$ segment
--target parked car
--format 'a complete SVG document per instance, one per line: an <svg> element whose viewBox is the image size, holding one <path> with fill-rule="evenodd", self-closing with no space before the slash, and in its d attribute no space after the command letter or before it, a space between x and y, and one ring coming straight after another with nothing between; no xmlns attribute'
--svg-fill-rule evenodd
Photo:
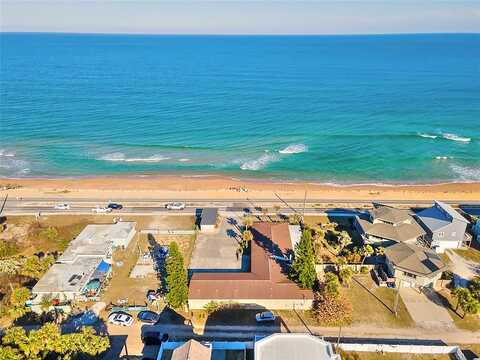
<svg viewBox="0 0 480 360"><path fill-rule="evenodd" d="M181 210L185 209L186 205L185 203L181 202L170 202L172 203L168 203L165 205L166 209L171 210Z"/></svg>
<svg viewBox="0 0 480 360"><path fill-rule="evenodd" d="M69 210L70 208L70 204L64 203L59 203L61 204L56 204L54 207L54 209L59 210Z"/></svg>
<svg viewBox="0 0 480 360"><path fill-rule="evenodd" d="M141 338L144 345L160 345L164 342L168 341L169 337L170 336L166 333L162 333L154 331L147 331L143 333L142 332Z"/></svg>
<svg viewBox="0 0 480 360"><path fill-rule="evenodd" d="M121 210L123 207L123 205L116 203L109 203L107 206L107 208L109 208L113 210Z"/></svg>
<svg viewBox="0 0 480 360"><path fill-rule="evenodd" d="M160 317L158 313L152 311L146 310L147 311L142 311L138 313L137 317L141 322L146 323L153 324L157 323Z"/></svg>
<svg viewBox="0 0 480 360"><path fill-rule="evenodd" d="M122 312L115 312L110 314L108 318L108 322L115 325L127 326L131 326L132 325L134 320L132 316L130 314Z"/></svg>
<svg viewBox="0 0 480 360"><path fill-rule="evenodd" d="M275 321L276 317L272 312L260 312L262 313L257 313L255 317L257 322L266 322Z"/></svg>
<svg viewBox="0 0 480 360"><path fill-rule="evenodd" d="M96 213L109 213L113 210L111 208L105 207L100 207L98 206L92 209L92 211Z"/></svg>

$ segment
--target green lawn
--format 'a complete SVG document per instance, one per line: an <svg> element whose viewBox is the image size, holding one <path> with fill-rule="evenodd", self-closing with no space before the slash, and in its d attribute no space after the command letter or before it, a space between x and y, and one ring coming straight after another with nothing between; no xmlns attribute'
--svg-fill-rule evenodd
<svg viewBox="0 0 480 360"><path fill-rule="evenodd" d="M414 327L415 323L408 312L401 298L399 298L398 317L395 317L392 311L394 304L394 300L396 292L394 289L382 288L377 287L369 275L365 275L361 276L357 275L352 282L349 289L347 289L347 293L353 305L353 323L375 324L379 326L390 327Z"/></svg>
<svg viewBox="0 0 480 360"><path fill-rule="evenodd" d="M449 312L457 328L466 330L475 331L480 331L480 315L468 315L463 318L458 314L454 310L456 306L456 300L451 297L450 290L447 289L443 289L437 293L442 301ZM463 315L460 308L459 313Z"/></svg>
<svg viewBox="0 0 480 360"><path fill-rule="evenodd" d="M468 260L474 261L475 262L480 263L480 251L474 248L470 248L466 249L455 249L454 251L459 255Z"/></svg>

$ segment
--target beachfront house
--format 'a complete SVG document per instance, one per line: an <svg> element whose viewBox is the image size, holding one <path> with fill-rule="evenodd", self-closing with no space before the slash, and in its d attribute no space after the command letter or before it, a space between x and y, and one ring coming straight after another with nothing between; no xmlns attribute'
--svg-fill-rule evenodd
<svg viewBox="0 0 480 360"><path fill-rule="evenodd" d="M114 224L87 225L83 230L70 244L64 252L35 285L32 290L33 300L32 305L40 303L43 297L50 297L54 303L62 303L77 300L95 299L105 282L111 276L111 257L114 249L128 246L135 234L136 222L118 222Z"/></svg>
<svg viewBox="0 0 480 360"><path fill-rule="evenodd" d="M355 215L354 226L360 235L365 243L370 244L377 245L385 247L400 242L416 243L422 240L426 233L420 225L416 221L409 210L399 209L384 205L378 204L374 204L374 209L369 212L367 218L361 218Z"/></svg>
<svg viewBox="0 0 480 360"><path fill-rule="evenodd" d="M251 242L250 271L246 272L219 271L211 272L197 272L192 275L189 290L189 309L203 309L205 305L212 301L221 302L232 302L246 308L261 309L310 309L313 301L313 291L299 288L297 284L290 280L287 275L287 269L291 260L295 244L298 240L300 232L295 228L286 223L256 222L251 229L254 238Z"/></svg>
<svg viewBox="0 0 480 360"><path fill-rule="evenodd" d="M405 243L398 243L385 249L385 265L387 269L387 273L395 278L396 286L405 287L435 287L437 280L439 280L442 274L447 268L437 253L424 247Z"/></svg>
<svg viewBox="0 0 480 360"><path fill-rule="evenodd" d="M156 359L159 360L204 360L227 359L245 359L247 351L247 343L239 341L215 341L201 342L191 339L185 342L181 341L174 341L162 342L161 346Z"/></svg>
<svg viewBox="0 0 480 360"><path fill-rule="evenodd" d="M319 337L308 334L298 333L276 333L255 341L254 348L254 359L257 360L341 360L340 355L334 353L332 344Z"/></svg>
<svg viewBox="0 0 480 360"><path fill-rule="evenodd" d="M447 249L453 249L462 247L468 245L471 240L471 236L466 232L467 226L469 222L458 212L449 205L439 201L435 201L433 206L423 210L415 216L426 232L425 244L439 253L443 253Z"/></svg>

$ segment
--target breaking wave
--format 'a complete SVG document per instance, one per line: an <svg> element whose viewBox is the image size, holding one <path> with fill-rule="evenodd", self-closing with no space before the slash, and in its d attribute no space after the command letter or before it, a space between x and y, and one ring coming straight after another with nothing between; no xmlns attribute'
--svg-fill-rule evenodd
<svg viewBox="0 0 480 360"><path fill-rule="evenodd" d="M279 150L279 153L284 154L296 154L306 152L308 151L308 147L306 145L302 144L291 144L281 150Z"/></svg>
<svg viewBox="0 0 480 360"><path fill-rule="evenodd" d="M435 139L439 136L437 135L433 135L425 133L419 133L418 135L421 137L426 138Z"/></svg>
<svg viewBox="0 0 480 360"><path fill-rule="evenodd" d="M443 138L448 140L460 142L470 142L471 140L471 138L459 136L459 135L448 133L444 133L443 136Z"/></svg>
<svg viewBox="0 0 480 360"><path fill-rule="evenodd" d="M266 153L257 159L247 161L243 163L240 167L242 170L247 170L254 171L259 170L263 168L269 164L269 163L277 160L277 158L274 154L268 153Z"/></svg>
<svg viewBox="0 0 480 360"><path fill-rule="evenodd" d="M452 157L446 156L436 156L435 159L438 160L445 160L452 159Z"/></svg>
<svg viewBox="0 0 480 360"><path fill-rule="evenodd" d="M476 181L480 180L480 168L476 168L463 166L455 165L450 165L450 169L455 173L460 176L460 179L466 181Z"/></svg>
<svg viewBox="0 0 480 360"><path fill-rule="evenodd" d="M24 175L30 173L29 162L25 160L16 158L16 153L13 151L9 151L5 149L0 149L0 169L6 172L7 175L15 175L13 176Z"/></svg>
<svg viewBox="0 0 480 360"><path fill-rule="evenodd" d="M132 162L153 163L160 162L166 160L170 159L171 158L160 155L155 155L148 157L143 158L141 157L126 157L124 153L119 152L107 154L99 158L99 159L104 161L121 162Z"/></svg>

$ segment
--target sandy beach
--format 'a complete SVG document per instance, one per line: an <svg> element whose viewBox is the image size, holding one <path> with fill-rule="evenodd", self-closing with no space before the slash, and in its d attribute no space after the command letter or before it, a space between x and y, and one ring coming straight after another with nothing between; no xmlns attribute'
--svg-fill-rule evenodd
<svg viewBox="0 0 480 360"><path fill-rule="evenodd" d="M354 185L348 186L315 184L309 183L276 182L236 179L214 176L197 177L161 176L127 176L123 177L93 177L74 179L0 179L0 194L14 197L33 198L63 198L130 199L148 198L155 199L236 199L240 200L251 199L274 199L277 194L285 199L303 199L306 190L308 199L337 200L363 200L367 201L382 200L446 200L467 202L480 200L480 183L460 183L423 185ZM8 185L9 189L4 189Z"/></svg>

